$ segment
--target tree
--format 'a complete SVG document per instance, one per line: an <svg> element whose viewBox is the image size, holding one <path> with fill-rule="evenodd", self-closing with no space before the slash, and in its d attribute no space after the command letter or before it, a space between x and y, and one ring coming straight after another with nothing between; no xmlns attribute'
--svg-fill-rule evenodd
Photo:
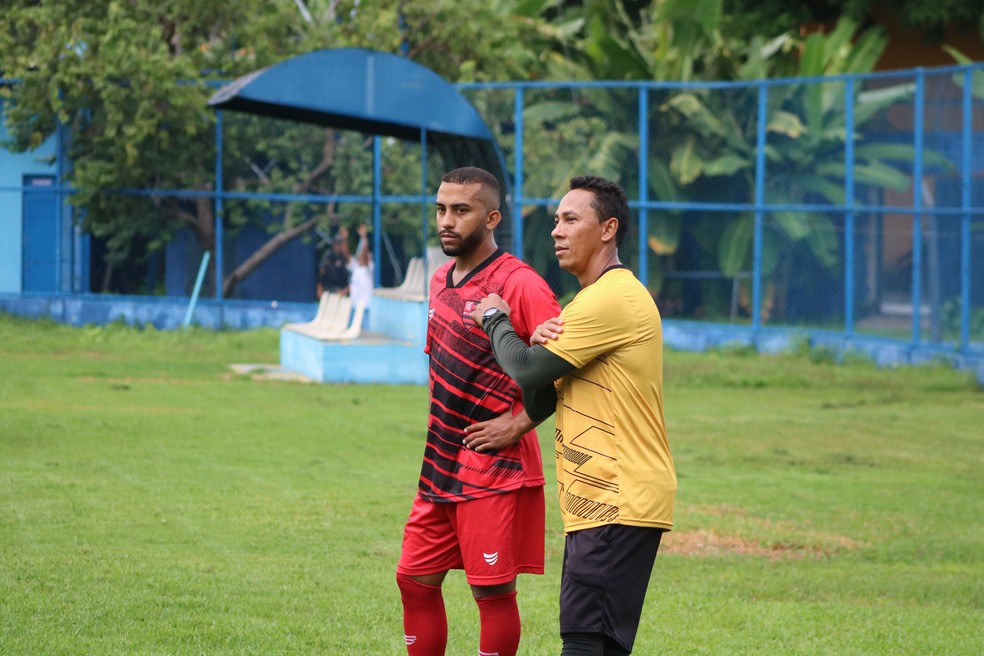
<svg viewBox="0 0 984 656"><path fill-rule="evenodd" d="M14 149L39 146L62 122L72 137L66 148L71 165L66 180L78 190L72 200L83 212L85 230L106 241L109 266L141 259L163 247L177 229L189 228L203 249L215 247L213 204L209 198L149 197L118 192L135 189L211 190L214 182L214 114L205 106L215 87L210 80L229 80L297 54L325 47L368 47L389 52L405 52L450 79L502 79L534 66L537 58L524 51L525 35L535 28L524 18L511 19L510 3L458 2L407 3L397 0L375 3L371 11L356 0L309 0L305 3L238 0L191 1L111 0L105 3L66 0L56 3L23 1L0 16L0 41L5 77L16 82L1 89L6 120ZM227 139L230 186L261 191L332 193L337 182L370 170L363 137L288 125L277 139L260 138L264 129L257 121L241 121ZM315 214L291 203L266 207L272 232L266 244L234 267L222 284L227 295L281 245L332 220L332 208ZM249 220L242 207L230 208L230 227L234 229ZM340 151L346 153L344 170L337 166ZM497 25L496 31L481 28L487 20ZM461 39L461 25L469 26L468 39ZM257 145L272 148L270 153L259 152ZM115 289L136 291L120 283ZM263 168L275 161L276 171Z"/></svg>
<svg viewBox="0 0 984 656"><path fill-rule="evenodd" d="M843 18L831 32L802 35L797 31L740 39L724 33L726 0L664 0L641 6L610 0L589 0L566 8L555 32L564 38L552 46L572 78L737 81L871 72L886 43L880 29L861 29L855 21ZM911 183L896 165L913 159L911 147L860 140L863 125L893 103L903 101L912 90L905 87L858 95L855 106L855 134L845 134L843 83L786 84L769 92L766 113L768 183L765 202L778 205L844 205L845 142L855 142L855 184L875 189L904 189ZM663 200L747 204L753 202L758 107L755 87L742 86L726 89L663 89L650 93L649 197ZM585 170L617 176L633 169L640 145L635 131L618 122L635 103L634 93L617 90L575 92L574 102L559 99L554 91L530 95L524 118L528 127L551 135L556 145L544 155L532 145L527 144L528 185L555 193L572 173ZM750 268L753 218L750 212L725 219L717 213L662 212L649 220L649 243L664 266L675 266L680 244L685 241L694 260L683 267L716 270L727 278ZM839 276L837 233L829 216L772 211L765 234L764 275L786 270L789 280L812 271ZM661 288L663 267L652 266L648 283L655 292ZM630 195L637 194L635 179L622 179ZM942 165L942 159L926 152L926 161ZM713 285L701 283L706 302ZM775 289L775 301L781 305L786 294Z"/></svg>
<svg viewBox="0 0 984 656"><path fill-rule="evenodd" d="M879 0L815 0L808 2L791 3L786 0L726 0L724 7L725 20L722 29L733 36L745 39L761 34L772 34L799 30L803 25L832 24L842 17L852 20L863 28L870 26L873 11L878 9L895 18L901 27L909 29L920 29L928 42L941 43L947 28L975 30L984 38L984 0L899 0L890 3Z"/></svg>
<svg viewBox="0 0 984 656"><path fill-rule="evenodd" d="M300 45L301 36L281 4L250 0L219 0L215 2L125 2L91 3L75 0L56 3L25 3L6 11L0 24L0 48L5 54L5 76L18 81L4 91L7 124L16 148L35 147L53 132L58 121L67 126L70 139L66 149L71 165L67 180L79 191L71 200L84 211L84 228L107 242L109 266L146 255L137 249L158 250L178 226L189 227L206 250L215 247L211 203L207 198L186 203L106 192L113 190L145 188L211 189L213 116L204 108L211 89L195 83L207 71L215 75L238 75L282 57ZM236 16L249 16L249 20L233 21Z"/></svg>

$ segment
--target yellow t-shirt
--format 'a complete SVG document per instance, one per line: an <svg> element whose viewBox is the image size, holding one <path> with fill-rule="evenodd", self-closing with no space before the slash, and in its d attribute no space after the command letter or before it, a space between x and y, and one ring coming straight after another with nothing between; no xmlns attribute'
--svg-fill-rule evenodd
<svg viewBox="0 0 984 656"><path fill-rule="evenodd" d="M556 458L560 503L565 533L610 524L672 528L677 481L665 428L662 394L662 335L660 314L650 294L626 267L606 271L596 282L581 290L562 312L563 331L559 338L546 344L546 348L579 369L558 381Z"/></svg>

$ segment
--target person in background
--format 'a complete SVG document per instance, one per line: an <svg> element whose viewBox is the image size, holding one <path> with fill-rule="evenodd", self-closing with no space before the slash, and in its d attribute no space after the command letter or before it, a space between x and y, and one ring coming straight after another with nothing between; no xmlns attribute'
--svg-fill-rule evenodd
<svg viewBox="0 0 984 656"><path fill-rule="evenodd" d="M479 655L515 656L522 636L516 584L518 573L542 574L544 558L544 504L542 460L533 421L525 413L519 387L497 365L486 334L470 315L480 299L493 291L509 301L516 331L527 340L535 328L561 310L551 289L529 266L497 247L492 231L501 220L499 182L485 169L465 167L445 174L436 196L436 223L442 251L452 259L437 270L430 282L428 325L425 350L429 354L430 408L423 462L415 498L406 524L396 578L402 599L405 643L409 656L444 656L447 645L448 627L441 584L451 569L463 569L478 607L480 626ZM453 653L467 653L463 647Z"/></svg>
<svg viewBox="0 0 984 656"><path fill-rule="evenodd" d="M348 229L342 225L332 240L331 248L324 253L319 264L316 288L318 300L324 292L347 294L349 289L349 271L348 264L350 257L348 246Z"/></svg>
<svg viewBox="0 0 984 656"><path fill-rule="evenodd" d="M558 204L552 236L560 268L576 276L582 289L557 317L538 326L531 341L512 326L512 304L494 293L483 299L470 314L489 336L498 363L521 386L530 420L542 421L556 410L556 465L565 538L560 597L560 630L563 642L562 656L624 656L632 651L650 577L663 532L672 529L677 481L665 427L662 386L662 321L651 294L619 260L618 248L628 228L629 210L625 193L617 183L595 176L579 176L570 180L570 190ZM658 652L654 644L645 653Z"/></svg>
<svg viewBox="0 0 984 656"><path fill-rule="evenodd" d="M349 293L352 302L353 312L356 306L361 305L367 308L363 320L363 326L368 323L368 309L372 296L374 286L373 275L374 266L372 259L368 236L368 226L362 223L357 229L359 240L355 254L348 262L349 280Z"/></svg>

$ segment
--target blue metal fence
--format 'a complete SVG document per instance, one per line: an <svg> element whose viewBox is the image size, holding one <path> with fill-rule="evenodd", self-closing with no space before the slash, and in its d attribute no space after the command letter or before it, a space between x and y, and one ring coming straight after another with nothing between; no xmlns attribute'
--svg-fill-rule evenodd
<svg viewBox="0 0 984 656"><path fill-rule="evenodd" d="M853 337L886 339L913 347L930 346L950 354L984 354L984 68L984 64L861 75L732 83L592 82L494 83L459 86L493 130L510 172L510 215L503 245L529 261L563 298L576 291L576 280L557 268L549 235L553 210L571 176L593 172L619 181L629 194L634 219L621 256L651 290L666 319L742 327L754 334L774 329L803 329ZM432 197L446 164L421 145L345 133L332 136L355 155L344 165L366 175L349 175L343 193L255 192L232 181L242 176L241 144L229 152L236 121L255 120L228 113L219 117L215 143L215 190L130 190L125 193L181 200L212 198L216 217L216 265L226 274L240 262L222 251L245 222L264 224L290 207L314 214L330 206L338 222L373 224L377 285L396 285L410 257L424 256L433 244ZM274 267L253 274L273 278L252 288L269 302L279 289L308 289L313 302L313 281ZM315 262L326 240L311 232L299 251ZM205 288L220 301L224 295L212 276ZM164 289L164 294L189 294L186 274L181 289ZM23 194L23 188L7 186L0 194ZM192 269L202 256L189 251Z"/></svg>
<svg viewBox="0 0 984 656"><path fill-rule="evenodd" d="M767 327L803 328L937 345L958 352L984 352L984 267L978 264L984 243L981 129L984 121L980 65L852 76L758 81L754 83L535 83L472 85L466 90L479 106L489 106L485 96L499 94L503 108L512 93L514 109L505 119L486 109L514 171L512 199L519 253L550 275L548 217L568 176L590 172L611 176L628 189L635 214L633 252L626 254L637 275L648 283L666 317L749 325L754 332ZM704 130L674 122L671 107L682 105L684 96L704 109L685 115L691 122L743 118L744 124ZM686 173L687 142L673 135L681 131L690 137L704 169ZM719 132L730 128L739 132L738 139ZM667 173L677 184L662 184Z"/></svg>

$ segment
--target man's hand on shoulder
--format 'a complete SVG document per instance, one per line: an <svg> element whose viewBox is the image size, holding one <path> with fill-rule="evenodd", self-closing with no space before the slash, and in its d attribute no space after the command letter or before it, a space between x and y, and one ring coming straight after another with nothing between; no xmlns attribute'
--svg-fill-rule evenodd
<svg viewBox="0 0 984 656"><path fill-rule="evenodd" d="M558 316L549 319L545 321L536 328L530 338L530 346L534 346L538 344L543 345L547 344L550 340L556 340L563 331L563 320Z"/></svg>
<svg viewBox="0 0 984 656"><path fill-rule="evenodd" d="M487 310L495 308L500 310L509 316L511 310L509 304L497 294L490 294L480 301L469 315L476 324L481 327L483 324L484 315Z"/></svg>

